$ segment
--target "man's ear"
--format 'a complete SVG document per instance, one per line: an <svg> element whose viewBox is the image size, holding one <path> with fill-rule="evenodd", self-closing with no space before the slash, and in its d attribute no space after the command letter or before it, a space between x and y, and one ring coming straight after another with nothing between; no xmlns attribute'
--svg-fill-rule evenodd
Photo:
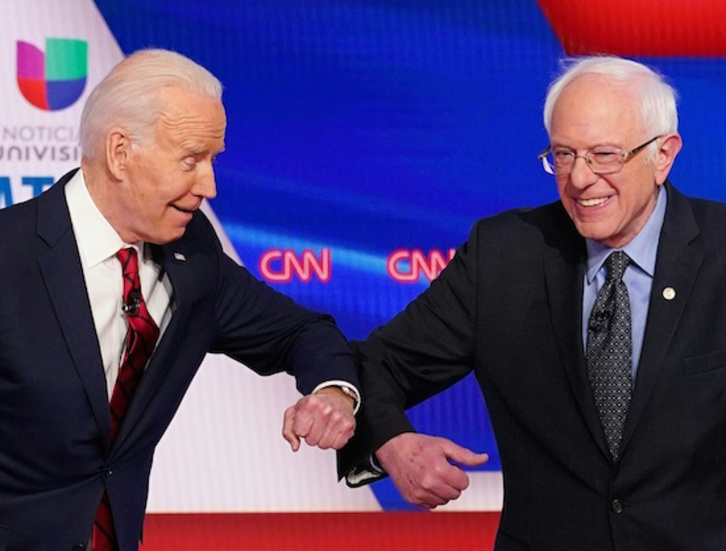
<svg viewBox="0 0 726 551"><path fill-rule="evenodd" d="M682 140L679 134L674 133L667 135L660 139L660 146L654 161L656 177L656 182L660 185L665 181L673 165L673 163L682 146Z"/></svg>
<svg viewBox="0 0 726 551"><path fill-rule="evenodd" d="M126 178L126 165L131 155L132 143L125 130L118 128L113 128L107 135L105 151L106 157L106 162L109 173L117 180L122 180Z"/></svg>

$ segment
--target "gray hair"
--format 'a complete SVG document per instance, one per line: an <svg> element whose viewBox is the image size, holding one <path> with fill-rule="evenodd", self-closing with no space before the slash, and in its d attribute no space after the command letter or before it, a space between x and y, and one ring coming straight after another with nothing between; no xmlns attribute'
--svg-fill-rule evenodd
<svg viewBox="0 0 726 551"><path fill-rule="evenodd" d="M115 66L112 70L93 90L86 102L81 116L80 131L80 145L84 157L93 158L104 143L108 132L115 126L125 128L134 143L143 144L153 139L155 127L163 107L160 93L164 88L177 87L221 100L222 86L218 79L206 69L183 55L172 51L160 49L146 49L135 52Z"/></svg>
<svg viewBox="0 0 726 551"><path fill-rule="evenodd" d="M544 124L549 136L554 107L562 92L570 83L580 76L587 74L595 74L608 76L615 82L635 85L640 103L640 110L643 126L651 137L659 135L678 132L678 117L676 105L677 91L665 81L664 77L645 65L631 60L613 56L592 56L567 60L563 64L564 72L553 81L548 90L543 112ZM658 145L654 143L648 149L650 159L655 153Z"/></svg>

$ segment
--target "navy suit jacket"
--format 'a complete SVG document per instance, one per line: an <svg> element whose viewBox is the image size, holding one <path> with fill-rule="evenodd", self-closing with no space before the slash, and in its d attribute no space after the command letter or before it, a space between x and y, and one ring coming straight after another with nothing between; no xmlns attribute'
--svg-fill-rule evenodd
<svg viewBox="0 0 726 551"><path fill-rule="evenodd" d="M478 221L465 244L430 288L395 318L357 346L362 360L360 375L365 401L359 414L357 435L339 457L341 475L396 434L413 430L403 411L449 386L473 371L482 390L498 444L504 480L504 503L496 544L496 551L723 551L726 547L726 205L686 198L667 183L668 205L659 245L641 358L618 461L613 464L605 442L586 373L581 328L586 245L559 202L535 209L513 211Z"/></svg>
<svg viewBox="0 0 726 551"><path fill-rule="evenodd" d="M339 379L358 384L349 348L331 318L308 311L257 280L223 253L212 227L202 212L196 212L182 239L164 246L154 246L154 253L173 286L173 316L140 383L115 442L109 445L110 418L104 371L76 243L64 195L64 187L72 172L36 199L0 211L0 447L0 551L59 551L85 548L103 491L108 491L122 551L136 550L141 536L153 452L207 352L225 353L263 375L287 370L296 377L299 391L307 393L324 380Z"/></svg>

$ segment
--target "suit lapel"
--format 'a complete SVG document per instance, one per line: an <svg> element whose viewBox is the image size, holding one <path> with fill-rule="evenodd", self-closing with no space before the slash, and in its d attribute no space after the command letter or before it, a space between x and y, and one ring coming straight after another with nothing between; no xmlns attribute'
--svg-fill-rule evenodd
<svg viewBox="0 0 726 551"><path fill-rule="evenodd" d="M66 176L38 199L38 235L49 245L49 249L39 257L38 261L56 316L100 431L107 445L110 428L109 407L102 361L77 247L64 195L64 185L75 172Z"/></svg>
<svg viewBox="0 0 726 551"><path fill-rule="evenodd" d="M652 288L641 356L638 366L637 378L625 427L621 449L625 449L639 422L656 385L660 371L664 364L684 309L689 300L693 285L702 261L702 252L690 244L700 232L687 200L671 186L667 183L668 206L659 244L654 279ZM667 292L663 293L665 289L671 289L675 294Z"/></svg>
<svg viewBox="0 0 726 551"><path fill-rule="evenodd" d="M559 241L547 250L544 260L545 279L555 337L565 373L574 400L593 438L606 456L609 455L594 403L591 388L587 376L582 339L582 300L586 255L584 241L577 233L569 218L563 210L563 226L559 234Z"/></svg>

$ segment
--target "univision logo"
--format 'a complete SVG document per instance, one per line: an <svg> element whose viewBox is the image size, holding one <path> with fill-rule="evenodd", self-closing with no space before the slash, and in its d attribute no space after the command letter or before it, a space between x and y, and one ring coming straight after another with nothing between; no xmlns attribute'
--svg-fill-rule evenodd
<svg viewBox="0 0 726 551"><path fill-rule="evenodd" d="M47 111L61 110L72 105L82 95L87 79L87 59L88 47L86 41L62 38L46 38L46 53L30 43L17 40L17 80L19 89L26 100L37 108Z"/></svg>

